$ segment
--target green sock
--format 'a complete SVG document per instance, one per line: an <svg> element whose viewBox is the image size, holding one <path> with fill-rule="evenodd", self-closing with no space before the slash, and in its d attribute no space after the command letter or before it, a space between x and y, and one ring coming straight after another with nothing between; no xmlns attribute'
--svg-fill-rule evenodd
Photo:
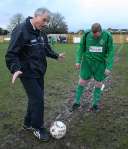
<svg viewBox="0 0 128 149"><path fill-rule="evenodd" d="M92 106L96 106L100 101L102 90L101 92L101 88L95 88L93 94Z"/></svg>
<svg viewBox="0 0 128 149"><path fill-rule="evenodd" d="M80 99L82 95L84 88L84 86L81 86L79 83L76 89L75 102L78 104L80 104Z"/></svg>

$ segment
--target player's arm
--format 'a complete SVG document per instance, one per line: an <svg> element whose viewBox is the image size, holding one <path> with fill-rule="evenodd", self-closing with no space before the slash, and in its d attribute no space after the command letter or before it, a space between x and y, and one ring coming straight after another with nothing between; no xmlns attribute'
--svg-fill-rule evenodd
<svg viewBox="0 0 128 149"><path fill-rule="evenodd" d="M111 72L114 60L114 52L113 39L111 34L109 32L108 43L107 42L108 46L106 47L108 47L107 52L106 67L106 69L110 70Z"/></svg>
<svg viewBox="0 0 128 149"><path fill-rule="evenodd" d="M12 83L14 83L16 78L21 74L22 74L21 67L19 60L19 52L22 46L22 34L19 28L20 27L16 27L13 31L11 37L10 43L6 54L5 56L6 64L8 68L13 75L12 79Z"/></svg>
<svg viewBox="0 0 128 149"><path fill-rule="evenodd" d="M48 57L59 60L63 60L65 58L65 54L63 53L58 53L60 54L57 53L53 50L48 42L48 39L46 35L44 33L45 46L45 50L47 57Z"/></svg>

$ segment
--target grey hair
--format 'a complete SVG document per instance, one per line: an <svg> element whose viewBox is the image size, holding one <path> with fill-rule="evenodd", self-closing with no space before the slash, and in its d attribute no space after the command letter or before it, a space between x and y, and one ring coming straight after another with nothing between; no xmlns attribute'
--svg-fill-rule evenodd
<svg viewBox="0 0 128 149"><path fill-rule="evenodd" d="M48 13L49 18L51 13L47 8L39 8L35 11L34 16L37 17L35 16L40 16L44 14L44 13Z"/></svg>
<svg viewBox="0 0 128 149"><path fill-rule="evenodd" d="M97 32L101 32L102 30L102 28L100 24L98 23L94 23L91 28L92 32L95 32L93 33Z"/></svg>

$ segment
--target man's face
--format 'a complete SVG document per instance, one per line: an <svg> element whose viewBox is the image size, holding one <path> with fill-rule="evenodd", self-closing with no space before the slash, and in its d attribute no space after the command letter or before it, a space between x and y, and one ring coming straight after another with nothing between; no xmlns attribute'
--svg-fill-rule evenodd
<svg viewBox="0 0 128 149"><path fill-rule="evenodd" d="M47 12L42 15L38 16L35 17L36 20L35 25L35 27L39 30L40 30L45 26L48 24L48 13Z"/></svg>
<svg viewBox="0 0 128 149"><path fill-rule="evenodd" d="M96 38L100 37L101 33L102 32L93 32L94 39L95 38Z"/></svg>

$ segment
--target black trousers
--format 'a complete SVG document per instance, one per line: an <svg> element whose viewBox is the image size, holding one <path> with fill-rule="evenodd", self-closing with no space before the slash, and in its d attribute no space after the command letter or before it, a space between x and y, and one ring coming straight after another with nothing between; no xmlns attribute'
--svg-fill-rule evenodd
<svg viewBox="0 0 128 149"><path fill-rule="evenodd" d="M34 128L40 129L38 128L43 127L44 119L44 77L40 78L29 78L21 77L20 79L23 85L28 97L28 101L27 112L24 120L24 124L28 126L32 126Z"/></svg>

